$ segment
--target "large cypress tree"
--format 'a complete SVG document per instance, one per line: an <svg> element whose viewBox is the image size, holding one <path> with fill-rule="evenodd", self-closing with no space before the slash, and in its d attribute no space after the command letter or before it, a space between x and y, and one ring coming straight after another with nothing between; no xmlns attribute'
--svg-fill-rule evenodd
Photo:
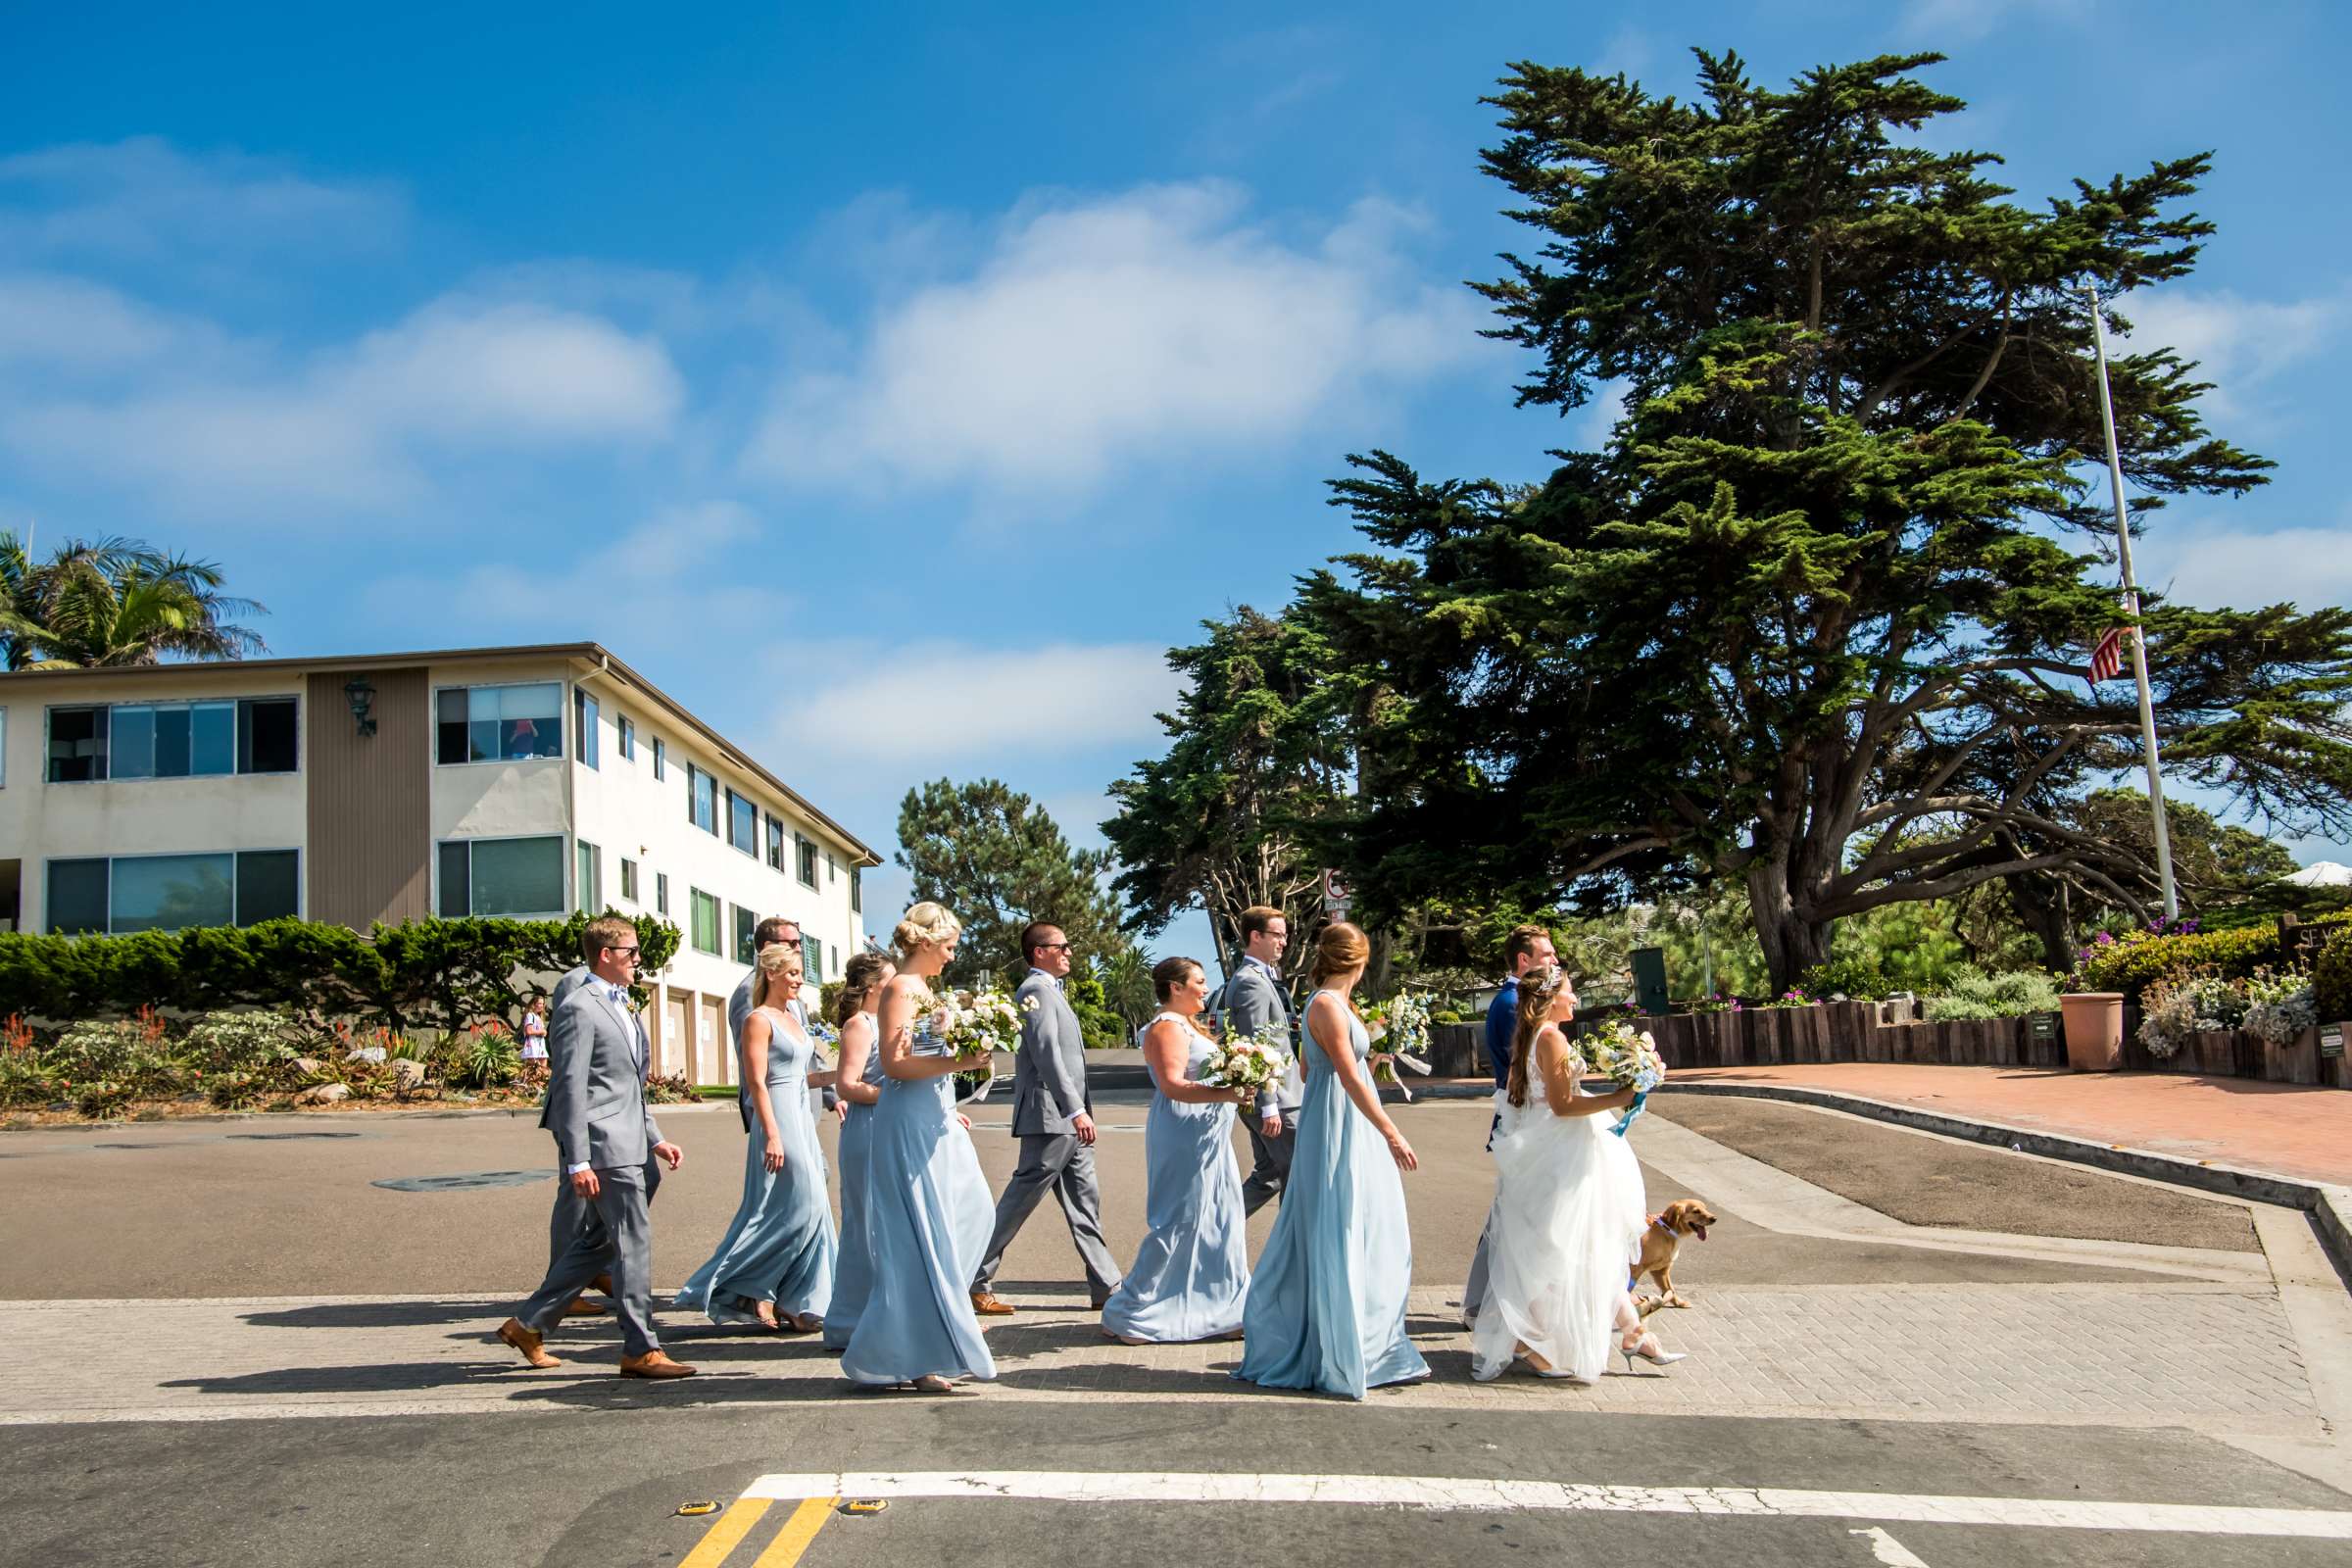
<svg viewBox="0 0 2352 1568"><path fill-rule="evenodd" d="M1624 77L1521 64L1500 85L1502 142L1484 157L1541 246L1481 289L1533 363L1521 400L1570 411L1615 386L1629 409L1602 452L1566 454L1539 488L1427 479L1388 453L1362 457L1335 495L1380 549L1308 580L1301 611L1387 692L1365 708L1361 808L1337 835L1370 899L1393 908L1438 894L1604 901L1700 878L1745 887L1776 986L1824 957L1831 921L1889 903L1946 897L1997 878L2058 878L2106 904L2141 904L2150 878L2137 847L2083 832L2062 807L2134 760L2138 726L2129 680L2086 688L2084 647L2120 614L2103 544L2112 522L2093 461L2102 448L2084 281L2098 285L2116 331L2124 295L2188 273L2211 225L2184 209L2210 160L2186 156L2029 208L1988 177L1991 154L1928 150L1914 133L1964 105L1917 80L1926 53L1816 70L1778 91L1754 84L1737 56L1700 53L1696 99L1654 98ZM2170 771L2301 828L2352 829L2352 615L2284 605L2245 614L2156 606L2144 616ZM2158 349L2114 361L2118 432L2142 521L2171 494L2242 495L2270 465L2207 432L2193 365Z"/></svg>

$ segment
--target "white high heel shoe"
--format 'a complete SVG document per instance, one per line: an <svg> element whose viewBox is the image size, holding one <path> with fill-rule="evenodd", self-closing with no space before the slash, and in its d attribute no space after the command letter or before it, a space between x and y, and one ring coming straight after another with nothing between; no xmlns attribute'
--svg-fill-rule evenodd
<svg viewBox="0 0 2352 1568"><path fill-rule="evenodd" d="M1670 1352L1663 1350L1654 1333L1644 1331L1632 1347L1620 1342L1619 1350L1625 1359L1630 1374L1636 1356L1654 1365L1666 1366L1687 1358L1690 1352Z"/></svg>

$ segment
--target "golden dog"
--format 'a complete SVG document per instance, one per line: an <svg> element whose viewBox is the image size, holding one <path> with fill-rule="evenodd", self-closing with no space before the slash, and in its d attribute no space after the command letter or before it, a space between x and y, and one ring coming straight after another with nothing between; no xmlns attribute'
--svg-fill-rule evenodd
<svg viewBox="0 0 2352 1568"><path fill-rule="evenodd" d="M1661 1295L1640 1300L1640 1310L1644 1316L1663 1307L1685 1308L1692 1304L1673 1288L1672 1271L1683 1236L1691 1235L1705 1242L1708 1227L1718 1222L1716 1217L1697 1200L1681 1200L1669 1204L1650 1219L1643 1233L1641 1250L1629 1289L1647 1277L1655 1280Z"/></svg>

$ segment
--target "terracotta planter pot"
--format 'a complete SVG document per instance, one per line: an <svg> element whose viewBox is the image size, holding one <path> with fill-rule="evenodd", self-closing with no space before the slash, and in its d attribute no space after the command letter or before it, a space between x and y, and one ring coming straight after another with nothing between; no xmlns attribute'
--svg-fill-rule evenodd
<svg viewBox="0 0 2352 1568"><path fill-rule="evenodd" d="M2065 996L2060 1000L2068 1064L2075 1071L2111 1071L2121 1067L2122 1054L2124 996L2119 993L2088 993Z"/></svg>

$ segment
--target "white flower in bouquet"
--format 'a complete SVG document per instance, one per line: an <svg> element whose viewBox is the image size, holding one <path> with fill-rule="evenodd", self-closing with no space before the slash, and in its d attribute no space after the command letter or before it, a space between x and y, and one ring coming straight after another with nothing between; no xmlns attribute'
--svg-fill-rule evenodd
<svg viewBox="0 0 2352 1568"><path fill-rule="evenodd" d="M930 1006L918 1014L912 1031L916 1043L953 1055L986 1058L996 1051L1014 1051L1019 1047L1022 1011L1008 995L992 987L973 992L949 991L934 999Z"/></svg>
<svg viewBox="0 0 2352 1568"><path fill-rule="evenodd" d="M1250 1091L1249 1099L1278 1080L1289 1064L1287 1032L1280 1023L1270 1021L1249 1036L1221 1042L1213 1047L1204 1065L1202 1081L1218 1087Z"/></svg>
<svg viewBox="0 0 2352 1568"><path fill-rule="evenodd" d="M1432 1002L1428 994L1403 992L1375 1004L1366 1013L1368 1038L1396 1063L1425 1077L1433 1070L1424 1054L1430 1038ZM1409 1103L1411 1097L1388 1063L1376 1071L1378 1080L1397 1085Z"/></svg>
<svg viewBox="0 0 2352 1568"><path fill-rule="evenodd" d="M1609 1080L1622 1088L1645 1094L1664 1079L1666 1067L1649 1031L1636 1031L1623 1020L1612 1020L1575 1042L1585 1066L1592 1074Z"/></svg>

